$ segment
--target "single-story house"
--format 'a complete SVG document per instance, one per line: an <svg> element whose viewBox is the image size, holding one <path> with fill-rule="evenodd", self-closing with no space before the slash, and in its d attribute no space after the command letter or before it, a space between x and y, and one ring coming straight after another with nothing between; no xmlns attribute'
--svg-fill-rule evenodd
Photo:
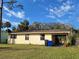
<svg viewBox="0 0 79 59"><path fill-rule="evenodd" d="M62 30L39 30L41 31L37 30L39 31L32 31L24 32L20 32L10 33L8 37L8 44L32 44L41 45L45 45L45 42L46 40L54 42L55 44L59 44L60 43L64 44L67 39L68 39L68 35L70 35L70 31Z"/></svg>

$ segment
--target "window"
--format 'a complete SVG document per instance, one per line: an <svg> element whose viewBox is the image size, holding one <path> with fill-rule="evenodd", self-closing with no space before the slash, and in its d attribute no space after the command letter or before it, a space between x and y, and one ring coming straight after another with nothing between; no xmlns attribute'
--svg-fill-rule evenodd
<svg viewBox="0 0 79 59"><path fill-rule="evenodd" d="M45 35L43 34L41 34L40 40L44 40L45 39Z"/></svg>
<svg viewBox="0 0 79 59"><path fill-rule="evenodd" d="M11 34L10 38L15 39L16 39L17 34L16 36L16 34Z"/></svg>
<svg viewBox="0 0 79 59"><path fill-rule="evenodd" d="M25 36L25 40L29 40L29 35L27 33Z"/></svg>

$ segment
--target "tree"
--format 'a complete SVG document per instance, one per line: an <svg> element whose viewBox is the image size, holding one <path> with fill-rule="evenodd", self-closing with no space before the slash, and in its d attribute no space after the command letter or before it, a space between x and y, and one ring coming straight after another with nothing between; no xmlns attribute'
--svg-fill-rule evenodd
<svg viewBox="0 0 79 59"><path fill-rule="evenodd" d="M11 27L11 23L10 22L6 22L5 21L4 26L8 28Z"/></svg>
<svg viewBox="0 0 79 59"><path fill-rule="evenodd" d="M35 22L31 25L33 26L35 30L39 30L40 28L40 23L39 22Z"/></svg>
<svg viewBox="0 0 79 59"><path fill-rule="evenodd" d="M55 29L66 30L71 30L72 28L72 26L67 24L57 23L52 23L51 25L50 23L51 29Z"/></svg>
<svg viewBox="0 0 79 59"><path fill-rule="evenodd" d="M9 33L13 32L9 29L7 29L5 30Z"/></svg>
<svg viewBox="0 0 79 59"><path fill-rule="evenodd" d="M25 31L25 26L21 24L19 24L18 27L18 31L22 31L20 32Z"/></svg>
<svg viewBox="0 0 79 59"><path fill-rule="evenodd" d="M70 25L58 23L46 23L34 22L31 26L30 24L29 30L54 30L52 29L56 30L54 29L65 30L71 30L72 28Z"/></svg>
<svg viewBox="0 0 79 59"><path fill-rule="evenodd" d="M3 4L6 4L11 11L14 7L15 8L18 7L22 9L23 9L23 5L18 3L17 2L16 0L12 0L6 1L0 0L1 5L0 10L0 20L2 23L2 14ZM0 31L1 33L1 28L2 26L0 24ZM0 36L1 38L1 34L0 32ZM0 42L1 44L1 40L0 38ZM14 6L14 4L15 4L15 5Z"/></svg>
<svg viewBox="0 0 79 59"><path fill-rule="evenodd" d="M4 25L5 28L8 28L6 30L7 32L11 32L11 30L9 28L11 27L11 23L9 22L5 22Z"/></svg>
<svg viewBox="0 0 79 59"><path fill-rule="evenodd" d="M13 32L15 29L16 31L16 27L12 27Z"/></svg>
<svg viewBox="0 0 79 59"><path fill-rule="evenodd" d="M25 31L29 29L29 21L25 20L19 24L18 27L18 31Z"/></svg>
<svg viewBox="0 0 79 59"><path fill-rule="evenodd" d="M18 32L18 29L16 27L12 27L12 32Z"/></svg>
<svg viewBox="0 0 79 59"><path fill-rule="evenodd" d="M28 20L23 20L25 21L21 22L21 26L22 24L25 28L25 30L28 30L29 22Z"/></svg>

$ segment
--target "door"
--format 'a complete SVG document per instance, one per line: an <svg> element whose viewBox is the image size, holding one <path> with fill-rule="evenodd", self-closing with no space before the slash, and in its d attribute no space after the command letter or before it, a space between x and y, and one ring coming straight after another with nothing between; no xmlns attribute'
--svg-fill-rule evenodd
<svg viewBox="0 0 79 59"><path fill-rule="evenodd" d="M57 46L61 43L59 41L60 39L58 35L55 35L55 45L57 45Z"/></svg>

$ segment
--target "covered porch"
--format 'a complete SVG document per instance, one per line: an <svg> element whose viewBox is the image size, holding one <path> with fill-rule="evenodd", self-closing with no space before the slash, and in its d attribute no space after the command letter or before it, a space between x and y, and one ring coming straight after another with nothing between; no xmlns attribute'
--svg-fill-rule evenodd
<svg viewBox="0 0 79 59"><path fill-rule="evenodd" d="M50 46L68 46L70 41L69 39L69 35L71 34L68 33L52 33L48 35L51 36L47 39L49 47ZM47 38L47 37L46 36L46 38ZM47 45L47 42L46 43Z"/></svg>
<svg viewBox="0 0 79 59"><path fill-rule="evenodd" d="M66 45L68 42L69 44L69 41L68 34L64 33L60 34L62 33L58 34L52 34L52 41L53 41L55 46Z"/></svg>

